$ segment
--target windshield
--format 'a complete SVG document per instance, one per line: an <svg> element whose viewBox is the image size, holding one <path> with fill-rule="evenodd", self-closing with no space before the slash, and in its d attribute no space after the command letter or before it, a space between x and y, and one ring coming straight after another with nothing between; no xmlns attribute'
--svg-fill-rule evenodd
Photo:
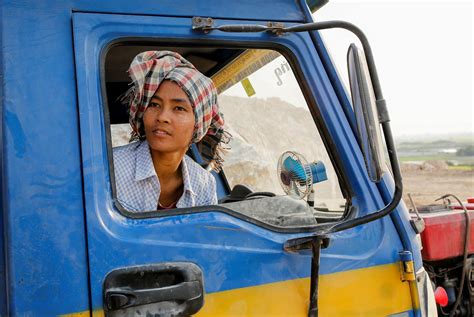
<svg viewBox="0 0 474 317"><path fill-rule="evenodd" d="M277 52L266 50L251 50L259 52L253 60L246 59L240 79L234 68L233 76L237 78L232 85L222 83L219 101L229 129L233 136L231 149L226 157L224 171L231 188L240 184L247 185L253 192L271 192L277 195L278 199L263 199L259 202L233 204L231 208L239 208L240 212L248 213L252 211L263 216L265 209L283 217L273 222L281 222L291 208L295 220L295 214L311 215L311 210L307 209L306 197L296 199L288 196L280 181L280 173L277 169L278 158L286 151L294 151L308 163L320 162L324 165L327 180L313 184L315 212L322 211L343 211L346 202L342 195L337 176L299 85L287 60ZM217 83L224 82L217 73ZM241 63L236 61L237 66Z"/></svg>

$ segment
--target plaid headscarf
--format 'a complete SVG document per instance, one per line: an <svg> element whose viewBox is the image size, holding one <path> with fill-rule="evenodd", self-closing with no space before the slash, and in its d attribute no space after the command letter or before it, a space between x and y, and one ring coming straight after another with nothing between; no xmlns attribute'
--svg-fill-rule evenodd
<svg viewBox="0 0 474 317"><path fill-rule="evenodd" d="M147 51L139 54L134 58L128 70L133 85L125 94L124 99L129 105L129 119L132 129L131 141L138 139L144 139L143 124L143 116L151 99L161 83L166 79L177 83L187 95L192 105L195 118L195 127L192 142L197 144L202 156L212 170L220 170L223 162L222 154L229 149L228 145L231 135L224 130L224 117L219 111L217 99L217 92L212 80L198 71L192 64L177 53L169 51Z"/></svg>

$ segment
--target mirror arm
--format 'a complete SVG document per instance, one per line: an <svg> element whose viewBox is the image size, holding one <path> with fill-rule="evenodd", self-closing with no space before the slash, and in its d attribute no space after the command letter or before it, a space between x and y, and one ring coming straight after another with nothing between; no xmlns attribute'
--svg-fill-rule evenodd
<svg viewBox="0 0 474 317"><path fill-rule="evenodd" d="M212 18L207 18L204 24L201 17L193 17L193 30L207 33L214 30L218 30L224 32L270 32L278 36L285 33L314 31L319 30L338 28L345 29L353 33L359 38L364 50L375 96L377 109L379 116L379 122L382 126L395 184L395 191L391 202L382 209L359 218L353 219L337 224L330 228L324 233L331 233L344 230L379 219L389 214L397 207L402 197L403 186L401 174L395 147L389 122L389 118L385 100L384 100L371 48L366 36L360 28L348 22L340 20L309 23L286 27L281 23L275 23L269 22L267 26L259 25L226 25L214 27Z"/></svg>
<svg viewBox="0 0 474 317"><path fill-rule="evenodd" d="M322 30L326 29L339 28L345 29L353 33L357 36L361 43L366 56L368 66L370 75L372 80L373 87L376 100L382 100L383 98L381 87L375 65L373 54L368 40L362 30L353 24L345 21L334 20L336 21L329 21L310 23L293 26L284 28L274 31L276 33L298 32L307 31Z"/></svg>
<svg viewBox="0 0 474 317"><path fill-rule="evenodd" d="M358 37L363 47L367 60L367 64L372 81L379 118L379 122L382 126L384 137L386 143L395 184L395 191L391 202L382 209L362 217L350 220L337 224L330 228L326 233L332 233L352 228L381 218L391 213L398 205L402 197L403 188L402 177L390 126L390 120L387 109L385 100L383 96L376 68L372 51L369 43L364 33L356 26L350 23L343 21L325 21L306 24L281 29L281 33L290 32L296 32L328 29L333 28L342 28L350 31Z"/></svg>

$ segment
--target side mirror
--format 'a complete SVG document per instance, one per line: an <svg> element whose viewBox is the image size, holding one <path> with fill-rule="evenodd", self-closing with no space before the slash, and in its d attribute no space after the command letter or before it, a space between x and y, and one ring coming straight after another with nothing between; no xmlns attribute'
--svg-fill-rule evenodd
<svg viewBox="0 0 474 317"><path fill-rule="evenodd" d="M348 50L347 57L350 86L353 106L355 114L359 142L364 156L366 166L370 179L374 182L379 182L382 178L384 169L383 166L384 159L382 137L374 91L365 55L363 51L354 44L351 44Z"/></svg>

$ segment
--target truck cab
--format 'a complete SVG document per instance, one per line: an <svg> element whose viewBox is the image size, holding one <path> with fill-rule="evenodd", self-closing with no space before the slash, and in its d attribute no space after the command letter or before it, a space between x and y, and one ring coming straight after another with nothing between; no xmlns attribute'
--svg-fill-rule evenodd
<svg viewBox="0 0 474 317"><path fill-rule="evenodd" d="M378 83L367 47L349 50L348 64L354 76L350 89L344 86L321 36L322 29L297 30L299 26L313 24L312 12L324 3L284 0L259 2L181 1L42 1L0 1L1 31L0 35L1 187L2 215L0 295L0 315L133 316L147 315L250 316L433 316L433 293L422 262L418 237L400 195L398 168L391 156L390 169L385 162L378 118L387 117L377 92ZM136 53L153 50L169 50L179 53L214 81L219 94L219 102L232 137L222 170L213 173L217 185L218 205L168 210L135 210L117 200L114 167L113 148L128 143L129 130L127 108L119 100L130 84L126 70ZM310 172L311 182L285 182L285 171L287 154L304 169L313 163L321 170L321 178ZM206 169L208 161L199 147L192 145L187 155ZM388 143L389 156L395 151ZM391 130L384 129L386 139Z"/></svg>

